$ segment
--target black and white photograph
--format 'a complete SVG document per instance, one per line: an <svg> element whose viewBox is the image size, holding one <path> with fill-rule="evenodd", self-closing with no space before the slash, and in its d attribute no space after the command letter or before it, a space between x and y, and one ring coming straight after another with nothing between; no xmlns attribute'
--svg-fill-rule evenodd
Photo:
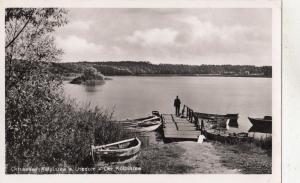
<svg viewBox="0 0 300 183"><path fill-rule="evenodd" d="M167 6L157 7L66 7L62 6L28 7L5 7L5 175L29 174L37 175L44 174L232 174L271 175L280 172L281 104L280 105L281 88L280 33L280 21L272 6L245 6L238 7L200 7L196 6L180 7Z"/></svg>

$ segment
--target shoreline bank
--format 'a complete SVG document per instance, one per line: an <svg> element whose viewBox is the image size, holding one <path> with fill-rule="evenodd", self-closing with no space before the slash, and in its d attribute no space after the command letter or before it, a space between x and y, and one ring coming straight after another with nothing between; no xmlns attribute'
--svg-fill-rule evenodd
<svg viewBox="0 0 300 183"><path fill-rule="evenodd" d="M165 174L163 173L179 174L183 173L188 174L200 173L201 174L270 174L272 170L272 156L267 154L266 150L264 150L252 144L227 145L216 142L208 142L200 143L189 141L182 142L176 142L165 144L152 145L144 149L136 160L128 165L141 167L141 171L138 173L147 174Z"/></svg>

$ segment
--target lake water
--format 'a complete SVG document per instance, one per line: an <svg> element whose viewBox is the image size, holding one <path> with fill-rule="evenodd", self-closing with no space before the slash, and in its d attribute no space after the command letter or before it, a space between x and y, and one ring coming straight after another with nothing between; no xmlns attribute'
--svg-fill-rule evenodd
<svg viewBox="0 0 300 183"><path fill-rule="evenodd" d="M239 113L239 131L248 131L251 125L247 117L262 117L266 115L272 115L272 78L228 77L188 77L184 76L168 77L141 77L127 76L125 77L111 77L113 80L107 80L104 85L93 86L89 86L70 84L65 80L64 87L65 95L76 99L81 102L90 102L92 106L99 106L107 109L114 110L114 118L119 120L124 119L129 119L141 117L151 114L151 111L157 110L163 113L175 113L173 105L174 98L178 95L182 103L187 105L198 112L223 114L230 113Z"/></svg>

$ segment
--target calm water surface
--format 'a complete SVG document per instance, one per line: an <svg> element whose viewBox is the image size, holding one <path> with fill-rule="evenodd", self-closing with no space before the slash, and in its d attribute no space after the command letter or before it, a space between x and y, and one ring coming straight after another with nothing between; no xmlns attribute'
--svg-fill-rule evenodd
<svg viewBox="0 0 300 183"><path fill-rule="evenodd" d="M272 115L272 78L253 78L231 77L182 77L178 76L174 77L141 77L128 76L124 77L111 77L113 80L107 80L105 84L92 87L88 86L70 84L66 81L64 84L65 95L72 98L75 98L81 102L90 102L92 106L99 106L107 109L114 110L114 119L130 119L144 116L150 114L152 110L157 110L163 113L174 113L174 109L173 104L174 98L178 95L181 100L182 104L186 104L198 112L223 114L230 113L239 113L239 131L248 131L251 125L247 117L262 117L266 115Z"/></svg>

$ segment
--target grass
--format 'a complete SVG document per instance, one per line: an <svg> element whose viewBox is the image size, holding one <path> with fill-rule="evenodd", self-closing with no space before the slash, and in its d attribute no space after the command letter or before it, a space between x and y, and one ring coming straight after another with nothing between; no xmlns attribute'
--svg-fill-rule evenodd
<svg viewBox="0 0 300 183"><path fill-rule="evenodd" d="M268 154L268 150L263 149L259 147L254 143L248 143L232 145L225 145L221 143L217 142L213 142L216 148L221 159L222 164L226 166L227 167L234 169L239 169L242 173L249 174L271 174L272 172L272 157Z"/></svg>
<svg viewBox="0 0 300 183"><path fill-rule="evenodd" d="M104 174L178 174L187 173L193 168L180 161L180 158L185 151L185 150L173 144L155 144L157 145L148 146L141 150L136 160L125 164L105 165L101 167L97 170L91 173Z"/></svg>
<svg viewBox="0 0 300 183"><path fill-rule="evenodd" d="M139 173L146 174L177 174L188 173L189 171L192 167L188 166L184 162L180 161L180 158L185 151L185 150L174 144L163 144L159 145L156 145L147 147L141 151L141 153L135 162L131 163L132 167L133 166L141 167L141 172Z"/></svg>
<svg viewBox="0 0 300 183"><path fill-rule="evenodd" d="M262 137L258 139L253 138L255 139L253 139L252 143L261 148L266 150L267 154L270 156L272 156L272 136L269 136L264 138Z"/></svg>

